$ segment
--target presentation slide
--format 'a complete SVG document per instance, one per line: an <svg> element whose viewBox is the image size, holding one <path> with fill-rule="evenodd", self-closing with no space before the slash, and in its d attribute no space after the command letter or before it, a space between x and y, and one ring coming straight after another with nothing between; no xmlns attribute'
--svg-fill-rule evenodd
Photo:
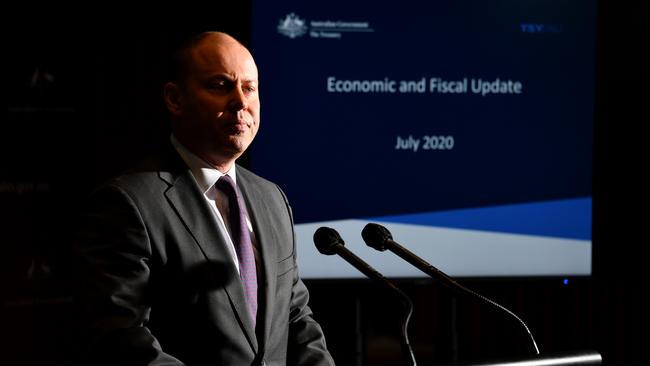
<svg viewBox="0 0 650 366"><path fill-rule="evenodd" d="M470 277L590 275L591 271L592 236L592 168L594 111L595 1L462 0L458 1L254 1L252 48L260 73L261 127L250 153L251 170L281 185L290 200L295 218L300 271L304 278L356 278L364 276L338 257L319 254L313 243L313 232L320 226L330 226L341 233L347 247L388 277L423 277L421 273L389 252L378 252L366 246L359 233L368 222L381 223L391 231L395 240L449 275Z"/></svg>

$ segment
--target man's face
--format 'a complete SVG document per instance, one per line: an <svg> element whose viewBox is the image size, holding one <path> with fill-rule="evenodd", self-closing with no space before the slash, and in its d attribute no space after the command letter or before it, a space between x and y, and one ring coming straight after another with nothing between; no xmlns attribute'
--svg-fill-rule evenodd
<svg viewBox="0 0 650 366"><path fill-rule="evenodd" d="M177 85L178 97L178 109L171 111L178 119L175 129L175 133L179 139L195 153L210 163L217 165L233 161L246 150L254 138L259 127L260 105L258 90L258 75L257 68L251 55L245 48L231 38L221 34L213 34L203 39L187 54L187 76Z"/></svg>

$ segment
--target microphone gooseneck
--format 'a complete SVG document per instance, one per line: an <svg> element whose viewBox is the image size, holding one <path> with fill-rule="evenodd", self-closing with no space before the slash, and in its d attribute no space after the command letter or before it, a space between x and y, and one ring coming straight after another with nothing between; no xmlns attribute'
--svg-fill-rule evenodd
<svg viewBox="0 0 650 366"><path fill-rule="evenodd" d="M442 281L443 284L455 291L471 295L500 309L516 319L520 325L524 328L531 342L529 346L531 353L535 355L540 355L539 349L532 334L524 321L511 311L503 306L473 291L458 283L446 274L416 255L393 240L392 235L388 229L381 225L373 223L368 223L362 231L362 237L368 246L380 251L384 251L388 249L420 270L432 277Z"/></svg>
<svg viewBox="0 0 650 366"><path fill-rule="evenodd" d="M328 227L321 227L316 230L313 239L316 247L320 253L327 255L332 255L337 254L361 272L371 279L381 284L396 294L400 301L404 307L404 311L402 315L401 330L402 354L406 365L416 365L416 361L408 337L408 325L413 309L413 305L410 298L380 273L360 258L346 248L343 240L337 231Z"/></svg>

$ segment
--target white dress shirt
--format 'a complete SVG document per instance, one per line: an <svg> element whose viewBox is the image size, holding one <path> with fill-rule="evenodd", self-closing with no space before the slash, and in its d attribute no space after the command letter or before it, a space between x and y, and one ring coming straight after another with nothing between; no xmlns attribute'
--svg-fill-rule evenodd
<svg viewBox="0 0 650 366"><path fill-rule="evenodd" d="M172 133L170 139L172 144L181 157L190 169L194 178L202 192L205 199L214 214L214 218L220 231L227 240L232 259L239 272L239 262L237 256L235 247L229 232L226 227L223 217L217 207L216 200L216 192L215 183L224 175L229 175L236 184L236 163L232 167L228 172L223 173L213 167L190 151L177 140ZM251 236L255 252L257 259L257 244L249 217L247 215L246 220Z"/></svg>

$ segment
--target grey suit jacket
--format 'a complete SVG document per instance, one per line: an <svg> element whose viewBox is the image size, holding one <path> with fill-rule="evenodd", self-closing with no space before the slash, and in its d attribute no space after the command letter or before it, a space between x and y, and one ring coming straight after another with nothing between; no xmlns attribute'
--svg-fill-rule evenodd
<svg viewBox="0 0 650 366"><path fill-rule="evenodd" d="M166 151L102 186L93 193L81 219L80 228L75 244L79 267L78 303L84 328L83 339L86 345L82 354L88 364L133 365L334 365L327 350L321 328L313 319L308 304L309 295L298 275L291 209L282 191L274 184L241 167L237 168L237 182L246 200L260 250L261 269L258 322L255 330L246 308L243 288L225 241L189 169L171 146Z"/></svg>

